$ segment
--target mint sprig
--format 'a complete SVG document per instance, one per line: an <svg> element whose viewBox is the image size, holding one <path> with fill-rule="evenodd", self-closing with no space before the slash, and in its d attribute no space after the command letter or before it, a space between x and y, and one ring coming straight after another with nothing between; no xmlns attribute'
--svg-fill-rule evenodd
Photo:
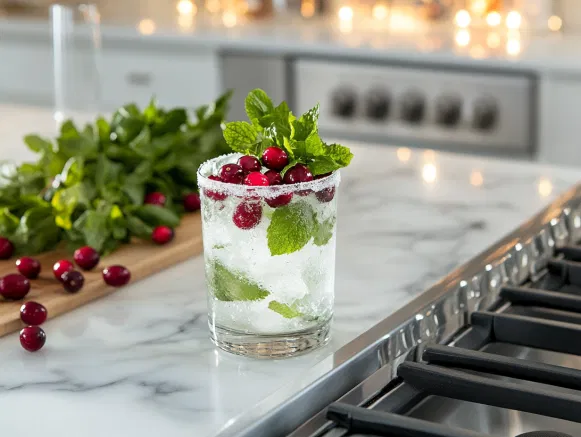
<svg viewBox="0 0 581 437"><path fill-rule="evenodd" d="M266 298L270 293L258 284L246 277L242 273L235 271L231 271L218 260L214 260L210 263L208 282L211 290L215 297L222 301L254 301Z"/></svg>
<svg viewBox="0 0 581 437"><path fill-rule="evenodd" d="M353 155L347 147L336 144L328 145L320 138L317 125L320 109L318 104L298 118L290 110L285 101L275 107L271 100L263 90L255 89L248 94L245 101L245 107L250 123L239 121L227 123L224 134L227 144L235 151L260 157L267 147L274 145L285 150L289 157L292 165L300 163L307 165L314 175L325 174L349 165ZM291 165L289 164L281 173L283 174Z"/></svg>

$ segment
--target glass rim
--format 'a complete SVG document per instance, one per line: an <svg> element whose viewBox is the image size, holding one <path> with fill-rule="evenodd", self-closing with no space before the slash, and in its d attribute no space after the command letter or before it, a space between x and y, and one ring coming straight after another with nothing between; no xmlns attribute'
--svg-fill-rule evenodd
<svg viewBox="0 0 581 437"><path fill-rule="evenodd" d="M339 170L334 171L329 176L311 181L292 184L288 184L268 186L260 186L238 185L213 180L208 177L213 173L212 169L219 169L214 165L219 162L223 165L230 162L230 158L238 158L244 155L239 153L231 153L216 157L201 164L197 172L197 176L198 188L201 190L206 189L219 192L227 193L234 196L247 196L250 194L257 194L267 198L306 190L317 192L326 189L337 187L341 179Z"/></svg>

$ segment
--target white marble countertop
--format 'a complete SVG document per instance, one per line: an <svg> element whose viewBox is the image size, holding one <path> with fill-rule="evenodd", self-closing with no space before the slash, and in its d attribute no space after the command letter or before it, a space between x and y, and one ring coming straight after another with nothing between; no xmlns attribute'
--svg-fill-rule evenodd
<svg viewBox="0 0 581 437"><path fill-rule="evenodd" d="M58 436L74 433L85 437L111 435L148 437L161 435L205 437L237 427L239 416L257 414L283 400L280 393L289 394L289 385L296 389L313 377L312 366L319 363L316 372L326 371L324 358L418 295L435 281L506 234L579 179L578 171L525 163L446 154L439 152L353 145L355 157L340 186L335 317L331 343L323 349L296 359L276 361L258 361L230 355L214 348L208 338L203 262L197 257L149 279L134 283L114 294L45 324L47 344L39 353L31 354L21 349L16 334L0 339L0 410L5 412L0 423L0 434ZM31 131L51 133L50 113L29 108L0 106L0 158L29 159L19 137Z"/></svg>
<svg viewBox="0 0 581 437"><path fill-rule="evenodd" d="M226 19L220 14L210 15L200 9L195 16L180 14L173 3L169 4L155 0L125 0L121 2L105 2L100 6L102 33L105 44L119 40L192 46L207 49L246 50L283 55L307 55L362 58L375 60L455 64L459 65L472 64L488 67L531 70L536 72L575 75L581 74L581 35L532 30L511 31L504 28L462 30L456 29L448 23L434 24L418 22L412 30L385 31L385 23L354 22L351 27L340 26L336 17L310 20L285 17L273 20L246 22L239 16L225 25ZM48 16L45 9L38 15L6 14L0 8L0 35L40 35L43 39L49 35Z"/></svg>

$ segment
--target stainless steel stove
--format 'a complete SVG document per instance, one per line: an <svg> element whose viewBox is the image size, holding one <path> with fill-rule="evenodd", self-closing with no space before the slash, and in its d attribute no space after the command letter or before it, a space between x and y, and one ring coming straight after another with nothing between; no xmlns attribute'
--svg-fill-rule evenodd
<svg viewBox="0 0 581 437"><path fill-rule="evenodd" d="M238 436L338 437L346 436L451 437L517 436L556 437L581 437L581 184L562 196L544 210L486 251L450 274L411 303L335 353L333 369L325 375L242 432Z"/></svg>

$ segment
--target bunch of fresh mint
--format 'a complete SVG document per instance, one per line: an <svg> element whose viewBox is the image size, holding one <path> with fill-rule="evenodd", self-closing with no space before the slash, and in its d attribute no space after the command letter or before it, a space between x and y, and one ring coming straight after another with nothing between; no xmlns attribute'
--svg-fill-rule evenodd
<svg viewBox="0 0 581 437"><path fill-rule="evenodd" d="M34 254L52 249L64 239L72 249L84 245L92 246L101 253L107 253L134 237L150 239L153 227L160 225L178 226L183 209L181 200L183 195L196 189L198 167L202 162L228 152L222 133L222 125L230 96L229 92L212 104L197 109L192 120L185 109L177 108L167 111L158 106L154 99L143 111L133 104L126 105L115 112L109 121L101 117L81 130L71 121L65 121L55 142L33 135L25 137L26 145L40 156L37 161L16 166L10 163L0 163L0 235L11 240L18 254ZM145 194L154 191L160 191L167 197L166 206L143 205Z"/></svg>
<svg viewBox="0 0 581 437"><path fill-rule="evenodd" d="M255 89L248 94L245 101L245 109L250 122L238 121L227 123L224 133L224 138L233 151L257 157L261 157L265 149L271 146L276 146L283 149L289 157L289 164L280 172L284 176L285 171L299 163L307 165L314 176L329 173L349 165L353 155L347 147L336 144L329 145L323 142L319 135L318 130L319 104L298 118L293 115L285 101L275 107L269 97L263 90Z"/></svg>

